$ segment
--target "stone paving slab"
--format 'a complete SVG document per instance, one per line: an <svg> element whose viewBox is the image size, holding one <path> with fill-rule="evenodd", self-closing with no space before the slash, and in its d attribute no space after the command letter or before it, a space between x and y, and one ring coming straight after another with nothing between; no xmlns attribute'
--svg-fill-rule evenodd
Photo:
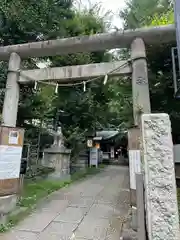
<svg viewBox="0 0 180 240"><path fill-rule="evenodd" d="M30 232L22 231L13 231L13 230L8 233L9 234L4 235L0 235L0 239L3 240L38 240L38 235L39 234Z"/></svg>
<svg viewBox="0 0 180 240"><path fill-rule="evenodd" d="M116 214L117 217L121 214L116 208L111 205L103 204L93 204L93 205L88 213L88 216L91 216L95 218L108 218L112 216L115 216Z"/></svg>
<svg viewBox="0 0 180 240"><path fill-rule="evenodd" d="M92 197L81 197L77 196L73 198L69 201L69 205L67 206L75 207L86 208L90 208L94 202L94 198Z"/></svg>
<svg viewBox="0 0 180 240"><path fill-rule="evenodd" d="M37 240L71 240L73 239L69 236L60 235L56 233L46 233L44 236L42 233L42 236L41 234Z"/></svg>
<svg viewBox="0 0 180 240"><path fill-rule="evenodd" d="M72 237L74 230L77 228L78 224L76 223L59 222L51 222L47 228L40 234L40 236L42 239L48 236L52 235L56 236L55 235L63 236L69 238L67 237Z"/></svg>
<svg viewBox="0 0 180 240"><path fill-rule="evenodd" d="M38 232L36 233L41 232L54 220L54 219L57 215L57 213L41 212L41 213L39 212L35 213L34 213L31 215L17 226L16 229L16 230L23 231Z"/></svg>
<svg viewBox="0 0 180 240"><path fill-rule="evenodd" d="M116 196L105 194L99 194L101 195L97 195L97 197L95 199L95 203L100 204L106 204L110 205L115 206L119 203L118 202L116 198Z"/></svg>
<svg viewBox="0 0 180 240"><path fill-rule="evenodd" d="M104 186L102 186L97 183L98 184L91 184L93 183L89 184L88 189L86 185L78 189L77 190L76 194L82 197L88 197L95 196L100 192L103 190Z"/></svg>
<svg viewBox="0 0 180 240"><path fill-rule="evenodd" d="M44 212L49 213L47 212L51 213L55 213L53 214L56 215L60 212L62 211L68 206L69 202L68 200L53 200L48 203L43 204L41 208L37 210L36 209L36 213L39 213L40 214Z"/></svg>
<svg viewBox="0 0 180 240"><path fill-rule="evenodd" d="M107 229L106 236L105 240L117 240L115 239L119 240L120 238L123 225L122 219L114 217L111 217L109 220L109 228Z"/></svg>
<svg viewBox="0 0 180 240"><path fill-rule="evenodd" d="M89 178L84 181L78 182L60 190L50 195L45 203L16 227L12 233L12 231L6 234L0 235L0 240L81 240L119 240L120 238L123 219L127 217L129 206L129 192L127 187L129 183L128 168L117 166L110 166L103 172L93 177Z"/></svg>
<svg viewBox="0 0 180 240"><path fill-rule="evenodd" d="M62 192L60 191L55 192L48 196L47 200L49 201L47 202L50 202L54 200L70 201L70 200L74 195L74 193L69 191L67 190L69 189L65 189L65 191L63 188Z"/></svg>
<svg viewBox="0 0 180 240"><path fill-rule="evenodd" d="M54 219L54 221L59 222L77 223L80 223L84 216L87 212L87 210L88 209L84 208L68 207Z"/></svg>
<svg viewBox="0 0 180 240"><path fill-rule="evenodd" d="M79 237L79 238L92 239L105 239L107 231L109 227L109 221L108 219L98 218L98 219L93 217L93 216L91 217L87 215L83 220L83 221L79 226L75 232L75 239Z"/></svg>

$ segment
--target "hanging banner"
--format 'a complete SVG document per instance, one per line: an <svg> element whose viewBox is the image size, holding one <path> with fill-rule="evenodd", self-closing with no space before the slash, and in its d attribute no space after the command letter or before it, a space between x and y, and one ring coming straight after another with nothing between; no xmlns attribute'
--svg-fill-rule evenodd
<svg viewBox="0 0 180 240"><path fill-rule="evenodd" d="M114 159L115 155L114 157L114 147L111 147L111 152L110 153L111 159Z"/></svg>

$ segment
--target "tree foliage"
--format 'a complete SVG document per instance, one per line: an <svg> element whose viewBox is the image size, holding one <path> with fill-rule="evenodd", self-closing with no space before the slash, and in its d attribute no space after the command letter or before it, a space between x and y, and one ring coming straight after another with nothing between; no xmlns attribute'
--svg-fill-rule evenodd
<svg viewBox="0 0 180 240"><path fill-rule="evenodd" d="M175 141L179 141L176 136L180 134L179 120L180 122L180 104L178 100L174 98L174 93L173 78L172 69L171 48L176 46L176 42L171 42L168 44L164 45L160 43L156 46L147 46L147 53L149 76L150 92L151 98L151 102L152 112L165 112L169 114L171 118L173 135ZM173 6L172 1L164 0L155 0L151 1L145 0L130 0L127 4L127 8L119 14L124 17L124 28L137 28L147 26L165 25L174 23Z"/></svg>
<svg viewBox="0 0 180 240"><path fill-rule="evenodd" d="M87 90L83 92L83 85L71 87L59 87L58 95L54 93L55 87L38 84L39 90L34 92L33 86L21 86L20 100L19 105L17 125L23 127L32 126L35 118L48 125L50 121L54 125L62 125L63 130L69 147L76 150L80 147L85 140L87 132L106 127L117 125L117 109L110 98L117 97L111 85L104 86L101 79L86 84ZM99 14L99 7L95 6L87 10L79 11L72 6L72 1L68 0L41 0L37 1L31 0L26 1L18 0L12 0L10 1L2 0L0 8L0 41L1 45L18 44L27 42L85 35L89 35L106 31L106 21ZM59 56L40 59L31 59L22 62L22 68L27 69L37 68L36 64L40 61L51 63L49 67L85 64L91 63L108 61L111 59L111 55L103 51L104 52L98 52L71 54L64 56ZM5 87L6 76L7 72L7 63L0 63L1 87ZM28 129L27 136L38 136L35 134L31 134ZM2 94L1 103L1 110L4 96Z"/></svg>
<svg viewBox="0 0 180 240"><path fill-rule="evenodd" d="M105 86L102 79L90 82L86 84L86 91L83 90L83 85L68 87L59 87L58 95L54 93L56 87L39 84L39 91L34 91L33 86L21 86L21 90L18 117L18 125L24 127L28 124L32 124L35 118L48 125L50 121L54 126L61 125L66 138L67 145L71 148L77 151L85 141L86 134L102 128L117 128L122 130L130 126L133 122L131 80L127 78L110 78ZM8 1L2 0L0 8L0 41L1 45L17 44L27 42L60 38L84 35L89 35L106 31L106 22L104 18L100 17L98 8L94 7L80 11L74 8L71 0L42 0L38 1L30 0L29 1L15 0ZM178 124L179 118L178 110L180 105L173 97L173 92L170 50L174 43L164 46L160 43L158 47L147 46L149 76L151 96L152 111L168 112L170 114L174 131L180 131ZM144 26L173 23L173 13L170 1L166 0L129 0L127 3L127 8L119 14L124 18L124 28L135 28ZM85 64L99 62L110 61L113 56L106 52L100 52L69 54L66 56L59 56L40 59L31 59L22 62L22 68L27 69L35 68L39 61L49 62L50 67ZM7 71L7 63L0 63L1 86L3 86L5 82ZM120 58L126 58L125 54L121 52ZM2 95L0 106L2 109L3 97Z"/></svg>
<svg viewBox="0 0 180 240"><path fill-rule="evenodd" d="M32 0L28 1L17 0L19 1L12 0L10 1L2 0L0 7L0 41L1 45L19 44L22 43L42 40L46 40L59 37L66 35L67 29L75 15L72 9L72 1L68 0L63 0L59 1L55 0L44 0L36 1ZM21 86L20 102L19 105L18 120L17 124L22 127L26 119L27 120L39 117L38 115L45 116L52 101L52 97L47 95L46 100L42 94L36 93L33 90L32 86ZM1 88L5 87L6 78L7 74L7 63L1 62L0 72L1 76L0 80ZM22 61L22 68L35 68L36 66L37 59L30 59L27 61ZM3 91L1 94L1 103L0 107L2 110L2 105L4 97Z"/></svg>
<svg viewBox="0 0 180 240"><path fill-rule="evenodd" d="M160 15L156 13L156 14L153 15L152 22L149 24L152 26L164 25L173 24L174 22L174 14L173 9L171 9L166 12Z"/></svg>
<svg viewBox="0 0 180 240"><path fill-rule="evenodd" d="M123 19L124 23L124 27L125 29L130 28L130 29L139 28L143 26L149 26L152 22L154 20L154 16L160 17L162 14L166 14L171 8L172 1L170 0L150 0L152 1L146 0L128 0L126 3L126 8L120 12L120 17Z"/></svg>
<svg viewBox="0 0 180 240"><path fill-rule="evenodd" d="M60 124L62 124L69 146L70 147L77 150L79 143L84 143L86 136L87 132L94 132L95 129L102 128L106 124L105 117L106 112L108 112L108 106L107 104L108 98L105 94L105 90L102 83L101 79L86 84L86 92L83 91L83 84L78 86L70 87L59 88L58 102L56 107L62 111L59 115L59 120ZM102 18L100 18L96 9L89 9L79 13L77 12L73 23L75 27L72 28L71 33L74 36L80 35L100 33L105 31L105 24ZM64 57L59 56L51 58L51 66L78 65L83 64L104 62L110 60L110 55L105 52L94 52L90 53L69 54L68 56Z"/></svg>

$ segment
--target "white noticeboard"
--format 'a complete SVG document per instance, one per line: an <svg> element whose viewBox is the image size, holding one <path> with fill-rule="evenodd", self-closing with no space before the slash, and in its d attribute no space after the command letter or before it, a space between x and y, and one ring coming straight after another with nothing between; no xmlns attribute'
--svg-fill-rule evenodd
<svg viewBox="0 0 180 240"><path fill-rule="evenodd" d="M91 148L90 151L90 166L96 166L97 168L98 164L98 149L96 148Z"/></svg>
<svg viewBox="0 0 180 240"><path fill-rule="evenodd" d="M135 190L136 188L136 173L140 173L141 171L141 163L140 150L129 150L129 163L130 179L130 188Z"/></svg>
<svg viewBox="0 0 180 240"><path fill-rule="evenodd" d="M0 145L0 180L10 179L19 178L20 168L21 159L22 153L22 147L18 146L12 146L4 145Z"/></svg>

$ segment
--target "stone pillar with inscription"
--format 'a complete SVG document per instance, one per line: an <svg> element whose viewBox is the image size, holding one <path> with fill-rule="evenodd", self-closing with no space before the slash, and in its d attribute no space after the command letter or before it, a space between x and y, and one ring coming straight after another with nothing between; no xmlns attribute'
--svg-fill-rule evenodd
<svg viewBox="0 0 180 240"><path fill-rule="evenodd" d="M149 87L148 80L148 71L147 67L146 54L145 45L142 39L138 38L137 38L132 42L131 46L131 50L132 70L132 91L133 103L133 107L134 125L136 126L140 126L140 117L142 113L150 113L151 110L150 105Z"/></svg>
<svg viewBox="0 0 180 240"><path fill-rule="evenodd" d="M178 211L177 196L175 176L174 166L173 151L173 146L171 132L171 125L169 117L167 114L143 114L142 117L142 122L141 127L142 135L143 159L145 186L145 193L147 228L149 240L179 240L180 238Z"/></svg>
<svg viewBox="0 0 180 240"><path fill-rule="evenodd" d="M19 55L15 53L12 53L10 56L8 70L7 80L6 85L6 89L3 107L2 116L2 125L7 127L7 126L11 127L15 127L16 125L18 109L19 97L19 86L18 82L19 78L21 59Z"/></svg>

